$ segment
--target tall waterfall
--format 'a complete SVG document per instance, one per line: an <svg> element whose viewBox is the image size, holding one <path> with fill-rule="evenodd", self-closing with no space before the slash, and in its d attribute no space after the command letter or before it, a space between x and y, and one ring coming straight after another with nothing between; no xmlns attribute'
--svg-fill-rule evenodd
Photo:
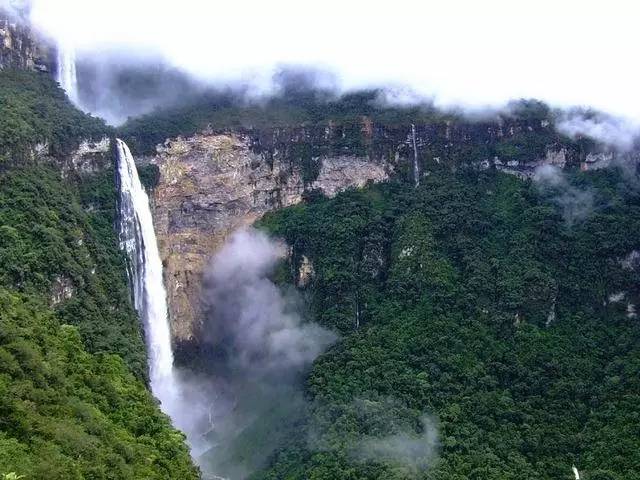
<svg viewBox="0 0 640 480"><path fill-rule="evenodd" d="M119 237L121 249L125 251L129 259L128 271L133 292L134 306L143 322L148 349L151 390L160 401L162 410L171 416L177 394L177 387L173 367L173 356L165 288L163 282L163 270L156 239L148 197L140 182L134 160L128 147L122 140L117 139L118 158L119 208L120 222Z"/></svg>
<svg viewBox="0 0 640 480"><path fill-rule="evenodd" d="M58 46L57 65L57 80L61 86L66 92L70 100L74 103L78 103L78 86L76 66L76 58L75 49L68 43L62 43Z"/></svg>
<svg viewBox="0 0 640 480"><path fill-rule="evenodd" d="M418 157L418 152L416 138L416 131L415 124L411 124L412 134L412 141L414 157L413 160L413 169L414 183L417 188L420 183L420 173Z"/></svg>

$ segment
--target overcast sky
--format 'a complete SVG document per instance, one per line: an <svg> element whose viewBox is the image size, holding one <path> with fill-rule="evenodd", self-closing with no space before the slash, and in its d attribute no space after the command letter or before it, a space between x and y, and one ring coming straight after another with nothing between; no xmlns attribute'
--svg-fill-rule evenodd
<svg viewBox="0 0 640 480"><path fill-rule="evenodd" d="M437 103L473 106L499 105L512 98L535 97L559 106L587 105L640 121L637 90L640 83L637 49L640 44L639 9L635 0L578 1L570 0L395 0L391 1L327 0L308 2L297 0L34 0L33 20L54 37L74 43L81 52L98 52L106 48L137 49L164 54L169 62L202 77L225 81L254 76L258 79L268 77L276 65L291 64L325 68L337 74L344 88L378 85L406 85L427 96L434 96Z"/></svg>

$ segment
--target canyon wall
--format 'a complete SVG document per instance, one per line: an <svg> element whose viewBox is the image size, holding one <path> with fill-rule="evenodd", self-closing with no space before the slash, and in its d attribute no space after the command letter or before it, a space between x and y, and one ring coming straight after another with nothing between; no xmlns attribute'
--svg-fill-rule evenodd
<svg viewBox="0 0 640 480"><path fill-rule="evenodd" d="M563 145L551 127L544 123L500 125L494 123L419 125L414 127L382 128L364 120L351 131L338 126L277 128L253 130L204 131L191 137L171 139L158 146L155 155L137 160L158 166L159 178L152 195L154 220L163 264L174 340L178 357L197 347L203 312L201 308L202 274L210 259L232 231L249 225L269 211L301 202L306 191L319 190L329 197L349 187L360 187L367 183L384 181L392 174L410 187L415 173L412 164L417 161L419 176L428 175L431 168L448 168L463 163L479 170L493 168L523 177L531 176L538 165L551 164L561 167L586 165L587 156L570 146ZM518 141L540 134L546 141L535 154L522 155ZM503 156L485 156L487 146L504 143Z"/></svg>
<svg viewBox="0 0 640 480"><path fill-rule="evenodd" d="M316 178L306 184L300 167L280 160L277 154L268 158L265 153L257 153L251 146L251 138L240 134L206 132L189 138L171 140L159 147L156 156L143 160L159 166L160 180L153 193L154 221L163 263L174 340L178 349L196 342L202 318L201 306L201 284L202 274L210 258L219 248L232 231L251 224L270 210L300 203L305 191L317 189L329 196L347 188L364 186L368 182L378 182L387 179L390 172L390 165L361 157L341 156L323 158Z"/></svg>

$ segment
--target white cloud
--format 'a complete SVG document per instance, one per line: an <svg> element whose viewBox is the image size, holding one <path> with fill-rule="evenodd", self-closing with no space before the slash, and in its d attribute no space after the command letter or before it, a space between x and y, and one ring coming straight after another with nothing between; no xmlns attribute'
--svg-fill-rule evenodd
<svg viewBox="0 0 640 480"><path fill-rule="evenodd" d="M640 5L624 0L601 2L542 0L532 2L457 0L448 1L400 0L389 2L326 0L306 3L292 0L183 0L179 2L155 0L35 0L33 20L56 38L72 40L83 52L96 54L106 48L162 52L171 63L205 78L229 81L252 76L259 82L269 77L275 67L284 63L328 68L338 73L344 88L385 84L408 85L423 95L434 96L439 104L460 104L471 107L498 106L513 98L536 97L556 105L587 105L612 113L640 120L636 90L640 80L640 70L634 59L640 33L636 26Z"/></svg>
<svg viewBox="0 0 640 480"><path fill-rule="evenodd" d="M607 145L614 146L623 151L628 151L632 149L639 130L637 122L599 115L595 116L588 116L580 113L570 114L564 116L557 124L559 131L573 138L580 136L586 136L599 141Z"/></svg>
<svg viewBox="0 0 640 480"><path fill-rule="evenodd" d="M567 226L570 227L587 219L595 209L595 200L593 191L590 189L579 189L570 184L564 172L558 167L551 165L543 165L536 170L534 177L534 181L541 193L547 196L558 206L561 212Z"/></svg>

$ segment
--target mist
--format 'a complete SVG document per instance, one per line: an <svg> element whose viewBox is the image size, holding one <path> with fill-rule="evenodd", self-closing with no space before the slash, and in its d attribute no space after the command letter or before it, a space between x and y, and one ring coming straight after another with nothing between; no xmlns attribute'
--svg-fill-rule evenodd
<svg viewBox="0 0 640 480"><path fill-rule="evenodd" d="M81 61L109 50L127 58L131 54L162 58L169 68L184 72L199 81L217 85L250 84L254 92L270 92L274 72L285 65L323 69L336 74L341 91L373 87L409 88L420 97L432 100L438 106L459 106L469 109L499 107L517 98L537 98L555 106L588 106L638 122L640 115L635 99L640 73L637 63L632 61L640 35L635 24L640 8L633 2L614 0L608 3L542 0L529 7L505 0L433 2L402 0L389 5L331 0L302 6L292 0L217 2L186 0L179 3L147 0L33 0L32 21L52 38L74 45Z"/></svg>
<svg viewBox="0 0 640 480"><path fill-rule="evenodd" d="M438 432L433 420L427 415L422 415L419 422L421 432L417 433L407 428L396 433L382 437L370 437L359 439L352 450L352 455L357 461L366 462L383 462L391 464L406 470L410 475L415 476L433 466L437 458Z"/></svg>
<svg viewBox="0 0 640 480"><path fill-rule="evenodd" d="M261 466L269 456L286 438L304 414L306 406L301 387L303 375L314 360L337 339L335 334L302 317L300 300L295 293L283 291L269 279L273 270L286 254L285 245L256 230L249 229L236 232L213 258L205 276L203 297L208 308L202 334L209 351L209 360L205 368L197 372L180 371L184 408L175 423L187 433L194 455L205 472L234 480L242 479Z"/></svg>
<svg viewBox="0 0 640 480"><path fill-rule="evenodd" d="M120 55L117 51L105 52L98 56L85 56L77 60L77 72L79 84L78 105L81 109L102 118L112 125L121 125L129 119L149 113L157 109L171 108L191 101L206 90L207 86L186 73L168 65L161 57L147 55L143 52L131 53L127 56Z"/></svg>
<svg viewBox="0 0 640 480"><path fill-rule="evenodd" d="M570 111L562 114L556 125L558 131L574 139L583 136L591 138L607 146L612 147L621 152L627 152L633 149L635 143L638 137L639 127L636 122L626 119L617 117L613 117L594 112L576 111Z"/></svg>
<svg viewBox="0 0 640 480"><path fill-rule="evenodd" d="M534 181L541 193L549 198L558 206L567 227L571 227L587 219L594 210L595 199L594 192L589 189L580 189L570 184L565 174L560 168L550 165L543 165L536 170L534 177Z"/></svg>
<svg viewBox="0 0 640 480"><path fill-rule="evenodd" d="M368 393L341 404L332 402L327 405L320 399L316 399L312 407L314 415L307 433L307 446L310 451L319 452L346 451L350 462L365 468L373 464L384 465L391 478L420 479L423 473L435 466L438 460L440 443L437 422L429 413L411 408L407 403L396 397L381 395L374 391Z"/></svg>

